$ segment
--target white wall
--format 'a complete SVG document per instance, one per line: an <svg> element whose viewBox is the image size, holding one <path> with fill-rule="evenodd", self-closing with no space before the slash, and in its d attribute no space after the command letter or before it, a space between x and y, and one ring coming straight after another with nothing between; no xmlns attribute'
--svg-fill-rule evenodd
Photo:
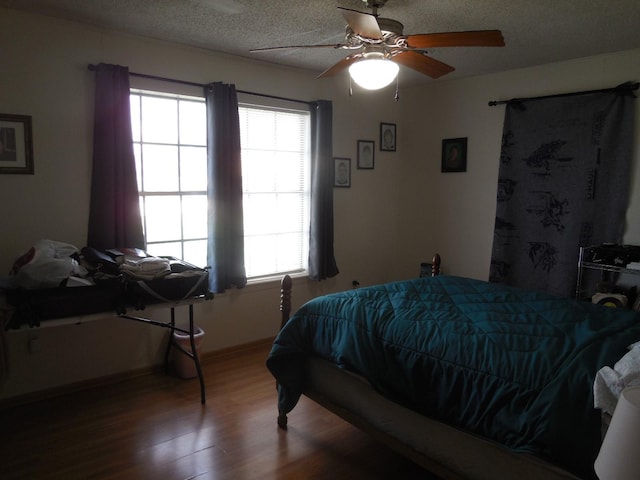
<svg viewBox="0 0 640 480"><path fill-rule="evenodd" d="M443 254L445 272L486 279L490 255L503 107L486 107L489 100L604 87L639 78L638 51L465 80L432 82L426 86L402 89L399 103L394 100L393 86L380 92L355 91L350 98L346 78L315 80L313 74L225 56L197 49L114 33L72 23L0 8L0 112L33 116L35 175L0 175L0 274L6 273L17 256L42 237L83 246L86 240L91 164L93 77L86 65L101 62L128 65L131 71L203 83L218 81L235 83L238 89L309 100L324 98L334 101L334 156L352 158L352 188L335 190L335 247L340 276L318 283L299 278L294 281L294 308L313 295L350 288L352 279L364 286L418 275L419 262L429 260L435 250ZM108 316L87 323L7 332L11 369L8 379L0 388L0 399L161 363L166 331ZM273 336L279 327L279 284L272 282L232 291L196 306L196 321L206 332L202 347L205 352ZM397 152L376 152L375 170L356 169L356 140L374 140L378 146L380 122L397 123ZM440 139L469 136L468 173L440 174ZM627 240L640 242L640 226L632 221L640 207L639 188L635 188ZM28 342L37 336L40 351L29 353ZM167 309L151 309L160 319L169 317ZM184 308L178 314L184 320Z"/></svg>

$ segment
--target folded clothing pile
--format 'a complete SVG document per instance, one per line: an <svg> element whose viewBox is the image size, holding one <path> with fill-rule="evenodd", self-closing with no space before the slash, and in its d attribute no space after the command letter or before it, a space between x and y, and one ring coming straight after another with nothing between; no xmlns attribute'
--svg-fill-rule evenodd
<svg viewBox="0 0 640 480"><path fill-rule="evenodd" d="M157 278L161 278L171 273L171 268L169 259L160 257L144 257L146 258L134 259L125 259L123 263L120 266L120 271L128 276L139 279L148 280Z"/></svg>
<svg viewBox="0 0 640 480"><path fill-rule="evenodd" d="M594 407L601 410L608 415L613 415L618 400L623 389L630 386L640 385L640 342L636 342L628 347L628 351L613 367L605 366L598 371L594 382Z"/></svg>

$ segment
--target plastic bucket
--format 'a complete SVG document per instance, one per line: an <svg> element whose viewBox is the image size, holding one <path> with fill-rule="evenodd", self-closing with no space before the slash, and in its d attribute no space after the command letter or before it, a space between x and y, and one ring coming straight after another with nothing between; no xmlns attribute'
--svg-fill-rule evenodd
<svg viewBox="0 0 640 480"><path fill-rule="evenodd" d="M197 371L194 359L177 349L174 349L173 354L173 361L175 370L179 377L187 379L197 377ZM189 334L175 331L173 333L173 341L183 349L188 352L192 352ZM200 328L196 326L194 333L194 341L197 355L200 356L200 345L205 332Z"/></svg>

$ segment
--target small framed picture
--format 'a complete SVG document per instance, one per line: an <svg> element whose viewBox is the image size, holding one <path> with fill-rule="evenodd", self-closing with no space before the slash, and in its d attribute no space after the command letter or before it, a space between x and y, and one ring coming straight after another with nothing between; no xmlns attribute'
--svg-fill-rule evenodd
<svg viewBox="0 0 640 480"><path fill-rule="evenodd" d="M0 114L0 174L34 174L32 136L31 116L7 114Z"/></svg>
<svg viewBox="0 0 640 480"><path fill-rule="evenodd" d="M465 172L467 167L467 138L442 139L442 149L441 172Z"/></svg>
<svg viewBox="0 0 640 480"><path fill-rule="evenodd" d="M342 187L347 188L351 187L351 158L334 158L334 187Z"/></svg>
<svg viewBox="0 0 640 480"><path fill-rule="evenodd" d="M380 123L380 151L396 151L396 125L389 123Z"/></svg>
<svg viewBox="0 0 640 480"><path fill-rule="evenodd" d="M357 169L374 169L374 156L375 142L370 140L358 140L357 145L358 149L357 164Z"/></svg>

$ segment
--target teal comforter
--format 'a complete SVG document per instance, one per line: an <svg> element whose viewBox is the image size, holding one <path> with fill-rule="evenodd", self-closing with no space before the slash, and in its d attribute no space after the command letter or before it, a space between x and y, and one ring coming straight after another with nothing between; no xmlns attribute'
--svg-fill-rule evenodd
<svg viewBox="0 0 640 480"><path fill-rule="evenodd" d="M323 296L309 301L295 313L276 338L266 364L279 383L279 410L287 414L296 404L305 387L303 368L305 356L321 357L364 377L382 394L420 413L499 442L516 451L532 453L586 478L594 478L592 466L600 444L600 416L593 406L592 386L596 372L605 365L612 365L624 355L627 346L640 339L640 314L627 310L609 308L466 278L441 276L392 283Z"/></svg>

